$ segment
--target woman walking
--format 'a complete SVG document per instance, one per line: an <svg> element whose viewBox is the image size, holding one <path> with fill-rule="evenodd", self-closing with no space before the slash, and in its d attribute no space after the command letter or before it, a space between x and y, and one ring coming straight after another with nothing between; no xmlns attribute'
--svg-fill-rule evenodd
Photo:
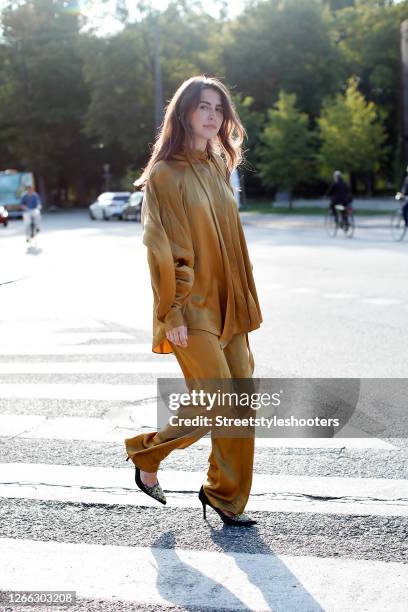
<svg viewBox="0 0 408 612"><path fill-rule="evenodd" d="M232 171L241 160L241 146L245 132L226 88L218 79L199 76L185 81L175 93L167 108L161 130L146 168L136 184L145 186L142 220L154 299L153 332L153 353L174 353L188 385L207 379L252 378L254 363L249 346L247 333L260 327L262 318L245 239L229 179ZM212 443L207 480L198 494L206 517L206 505L213 508L225 523L244 526L256 523L243 514L251 489L254 451L254 437L219 437L212 433ZM125 440L127 454L135 465L135 478L140 489L163 504L167 500L156 478L161 461L173 450L185 448L203 436L209 430L197 427L176 430L168 425L159 431L140 435Z"/></svg>

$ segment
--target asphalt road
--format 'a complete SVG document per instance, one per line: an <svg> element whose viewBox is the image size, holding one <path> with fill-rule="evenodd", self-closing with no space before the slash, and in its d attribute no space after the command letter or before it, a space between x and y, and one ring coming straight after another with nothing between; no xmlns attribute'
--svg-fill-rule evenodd
<svg viewBox="0 0 408 612"><path fill-rule="evenodd" d="M135 492L130 468L124 461L123 438L139 423L137 415L155 399L154 386L157 375L174 376L174 357L149 354L152 299L140 226L134 223L90 221L84 212L45 214L37 252L26 253L21 221L0 229L1 282L0 367L0 535L3 553L0 568L0 589L57 587L69 579L80 595L79 604L68 609L107 610L239 610L402 610L407 597L408 453L402 420L387 429L387 397L393 385L378 385L377 398L355 425L364 428L370 416L379 427L376 438L345 438L332 445L310 440L260 444L256 451L251 514L259 520L257 528L243 535L219 526L215 514L204 524L196 497L197 485L207 469L208 443L202 441L167 458L161 474L171 502L165 510L149 504ZM362 218L353 240L326 237L320 218L248 215L242 215L264 319L263 327L250 335L258 377L405 378L407 369L408 243L392 243L385 218Z"/></svg>
<svg viewBox="0 0 408 612"><path fill-rule="evenodd" d="M341 236L334 239L326 237L320 217L274 215L268 216L243 213L242 218L246 233L264 320L262 327L250 335L256 361L256 374L260 376L334 377L405 377L407 372L408 327L406 323L408 308L408 285L407 278L408 242L394 243L391 239L387 217L360 217L355 237L351 241ZM12 289L10 308L16 317L25 315L27 295L30 295L30 310L39 316L85 314L132 327L149 339L151 324L151 290L139 224L119 222L91 222L84 212L44 215L44 231L40 238L41 254L26 256L21 222L15 221L1 231L0 253L6 265L1 272L1 282L22 278Z"/></svg>

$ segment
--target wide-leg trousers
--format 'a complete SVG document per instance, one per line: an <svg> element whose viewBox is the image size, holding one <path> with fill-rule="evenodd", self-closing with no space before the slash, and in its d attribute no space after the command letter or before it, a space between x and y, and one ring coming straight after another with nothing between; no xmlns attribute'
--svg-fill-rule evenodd
<svg viewBox="0 0 408 612"><path fill-rule="evenodd" d="M221 437L211 429L211 452L208 460L209 466L204 490L211 503L218 508L238 514L243 512L249 496L252 483L254 448L254 436L252 431L243 437ZM222 349L217 335L203 330L188 330L188 347L182 347L172 344L175 356L181 368L189 390L197 381L198 387L204 379L251 379L253 372L254 364L247 340L246 334L238 334L233 337L227 346ZM138 468L147 472L157 472L161 461L175 449L184 449L205 435L210 429L205 427L173 428L169 424L159 431L142 434L125 440L125 445L128 456Z"/></svg>

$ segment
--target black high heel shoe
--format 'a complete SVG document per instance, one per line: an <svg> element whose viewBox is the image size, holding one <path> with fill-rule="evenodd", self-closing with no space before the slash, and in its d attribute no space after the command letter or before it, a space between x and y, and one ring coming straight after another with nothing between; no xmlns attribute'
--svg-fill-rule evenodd
<svg viewBox="0 0 408 612"><path fill-rule="evenodd" d="M140 474L140 469L135 465L135 481L140 490L145 493L149 496L158 501L164 505L167 503L165 496L159 484L158 483L150 487L144 484L141 479Z"/></svg>
<svg viewBox="0 0 408 612"><path fill-rule="evenodd" d="M252 519L247 518L245 514L234 515L234 517L230 517L217 507L213 506L206 495L204 490L202 485L198 495L203 507L203 518L206 519L206 505L207 505L214 509L220 517L223 522L228 525L233 525L241 527L246 527L251 526L258 523L257 521Z"/></svg>
<svg viewBox="0 0 408 612"><path fill-rule="evenodd" d="M148 486L143 483L140 476L140 469L135 465L135 480L136 484L140 489L143 492L154 499L165 505L167 501L163 492L159 484L158 483L151 487ZM129 455L125 461L129 461L130 457Z"/></svg>

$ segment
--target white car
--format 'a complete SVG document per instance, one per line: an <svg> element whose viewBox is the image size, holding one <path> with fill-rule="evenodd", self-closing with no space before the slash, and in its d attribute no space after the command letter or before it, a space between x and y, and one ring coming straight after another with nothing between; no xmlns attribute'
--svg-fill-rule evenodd
<svg viewBox="0 0 408 612"><path fill-rule="evenodd" d="M122 219L123 210L128 203L131 193L129 192L103 192L94 203L89 206L89 212L90 218L94 220L99 219L108 220L115 217Z"/></svg>

